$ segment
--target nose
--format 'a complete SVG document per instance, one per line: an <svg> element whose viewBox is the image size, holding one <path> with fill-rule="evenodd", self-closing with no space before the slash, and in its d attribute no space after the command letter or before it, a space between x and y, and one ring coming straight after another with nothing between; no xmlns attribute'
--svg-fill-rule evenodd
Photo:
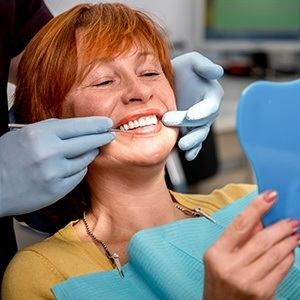
<svg viewBox="0 0 300 300"><path fill-rule="evenodd" d="M152 97L153 93L151 87L145 78L137 76L134 76L130 78L127 78L126 82L124 82L124 86L123 99L124 103L128 103L136 101L145 102L149 101Z"/></svg>

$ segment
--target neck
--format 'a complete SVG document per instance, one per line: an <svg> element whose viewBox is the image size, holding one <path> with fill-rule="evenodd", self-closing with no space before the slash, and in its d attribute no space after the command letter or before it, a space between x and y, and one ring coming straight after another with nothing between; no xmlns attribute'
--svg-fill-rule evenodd
<svg viewBox="0 0 300 300"><path fill-rule="evenodd" d="M87 217L90 229L97 238L105 242L111 253L116 252L119 256L119 260L122 265L127 261L127 254L126 249L129 242L133 235L140 230L169 223L182 218L182 214L179 210L175 208L170 194L166 185L164 177L165 176L164 167L154 170L151 168L143 170L128 170L126 174L122 173L119 177L117 170L109 170L108 172L94 173L90 168L87 178L91 191L91 207L87 213ZM75 225L75 228L82 241L91 242L91 236L87 234L87 230L83 220ZM97 243L100 251L104 254L103 246Z"/></svg>
<svg viewBox="0 0 300 300"><path fill-rule="evenodd" d="M176 220L178 215L175 209L170 195L164 179L164 168L154 170L146 167L144 170L139 169L138 172L131 169L124 175L123 173L118 176L118 172L110 171L97 174L91 174L87 177L91 190L91 207L88 213L94 225L94 229L101 235L103 240L120 238L129 240L135 232L145 228L162 225ZM96 182L93 178L97 178Z"/></svg>

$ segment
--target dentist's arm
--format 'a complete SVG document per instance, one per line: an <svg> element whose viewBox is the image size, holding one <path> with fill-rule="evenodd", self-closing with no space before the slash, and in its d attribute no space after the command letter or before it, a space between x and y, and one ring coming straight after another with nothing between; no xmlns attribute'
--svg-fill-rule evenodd
<svg viewBox="0 0 300 300"><path fill-rule="evenodd" d="M28 125L21 129L15 130L7 133L0 138L0 217L4 216L21 214L42 208L55 202L64 196L70 191L82 180L86 173L88 165L92 162L99 152L98 148L110 142L115 138L115 133L107 132L113 125L112 120L104 117L89 117L87 118L65 119L63 120L51 119Z"/></svg>
<svg viewBox="0 0 300 300"><path fill-rule="evenodd" d="M183 137L179 140L179 148L186 151L186 160L193 160L197 155L202 147L202 143L207 137L211 125L219 113L221 103L224 92L217 80L223 75L223 71L222 67L213 63L208 59L196 52L192 52L179 56L172 60L176 89L177 107L178 111L173 111L166 113L163 117L163 123L168 126L188 127L190 131Z"/></svg>

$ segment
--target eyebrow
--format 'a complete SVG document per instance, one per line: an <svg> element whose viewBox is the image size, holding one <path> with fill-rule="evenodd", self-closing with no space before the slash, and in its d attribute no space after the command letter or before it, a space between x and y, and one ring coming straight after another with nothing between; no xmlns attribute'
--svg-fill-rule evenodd
<svg viewBox="0 0 300 300"><path fill-rule="evenodd" d="M139 52L138 55L137 59L146 59L146 57L152 56L154 58L158 59L153 51L141 51L143 52ZM99 63L106 61L106 59L100 58L96 58L96 59L90 62L86 67L88 67L92 64L96 62L101 62ZM117 58L118 58L118 56L112 59L113 60Z"/></svg>
<svg viewBox="0 0 300 300"><path fill-rule="evenodd" d="M151 56L156 57L153 51L149 52L151 51L142 51L144 52L140 52L138 56L139 57L144 57Z"/></svg>
<svg viewBox="0 0 300 300"><path fill-rule="evenodd" d="M143 51L138 54L137 61L139 62L143 62L147 60L147 58L151 59L152 60L156 63L160 63L160 62L158 58L153 51Z"/></svg>

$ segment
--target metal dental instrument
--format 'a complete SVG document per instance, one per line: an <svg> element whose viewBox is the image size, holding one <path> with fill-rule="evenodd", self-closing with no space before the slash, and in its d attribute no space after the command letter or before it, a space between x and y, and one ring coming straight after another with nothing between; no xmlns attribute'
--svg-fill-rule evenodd
<svg viewBox="0 0 300 300"><path fill-rule="evenodd" d="M21 124L13 123L9 123L8 126L8 128L16 129L17 128L21 128L27 125L25 124Z"/></svg>
<svg viewBox="0 0 300 300"><path fill-rule="evenodd" d="M8 128L15 129L17 129L25 127L27 124L10 123L9 123L8 126ZM123 130L117 129L109 129L108 132L119 132Z"/></svg>

